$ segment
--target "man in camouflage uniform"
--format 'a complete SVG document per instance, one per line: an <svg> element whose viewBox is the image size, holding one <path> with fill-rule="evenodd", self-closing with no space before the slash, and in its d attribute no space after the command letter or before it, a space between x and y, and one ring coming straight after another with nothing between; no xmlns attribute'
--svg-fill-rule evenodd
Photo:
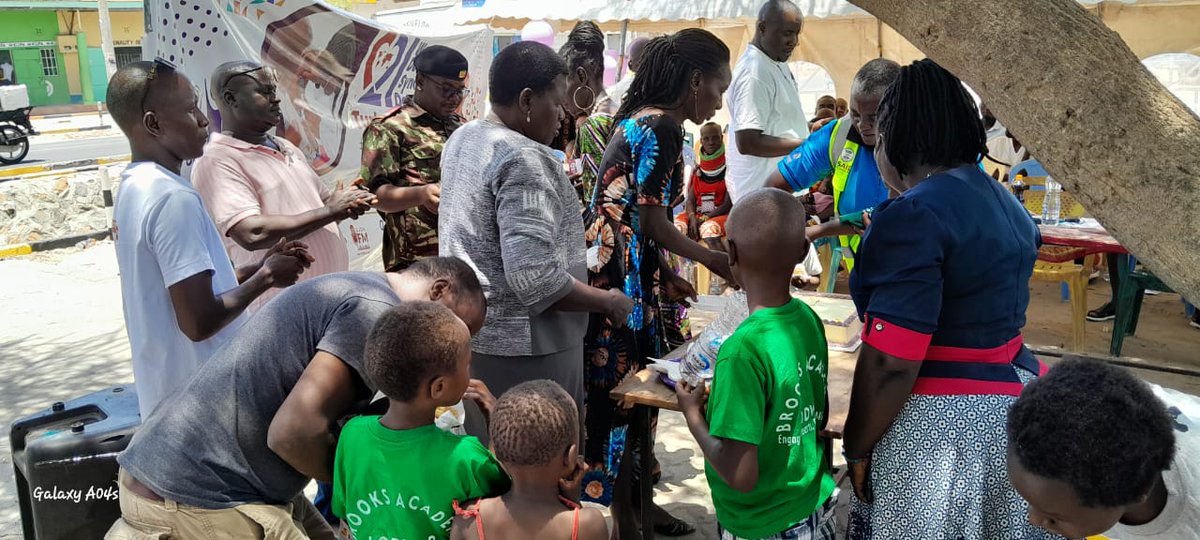
<svg viewBox="0 0 1200 540"><path fill-rule="evenodd" d="M418 259L438 256L437 226L440 191L440 160L445 141L463 121L456 113L466 93L467 60L463 55L447 47L434 45L423 49L413 61L416 73L416 92L403 105L371 121L364 131L361 176L378 199L377 207L385 221L386 231L383 246L385 270L391 272L404 270Z"/></svg>

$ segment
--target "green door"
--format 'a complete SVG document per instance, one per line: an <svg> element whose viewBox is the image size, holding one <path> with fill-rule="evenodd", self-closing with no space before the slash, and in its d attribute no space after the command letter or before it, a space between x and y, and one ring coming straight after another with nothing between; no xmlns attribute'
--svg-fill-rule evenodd
<svg viewBox="0 0 1200 540"><path fill-rule="evenodd" d="M61 57L54 48L22 48L12 50L13 61L18 82L26 85L31 105L36 106L67 104L71 101L64 64Z"/></svg>
<svg viewBox="0 0 1200 540"><path fill-rule="evenodd" d="M106 100L107 80L107 73L102 49L89 46L87 50L89 67L95 100L102 102Z"/></svg>

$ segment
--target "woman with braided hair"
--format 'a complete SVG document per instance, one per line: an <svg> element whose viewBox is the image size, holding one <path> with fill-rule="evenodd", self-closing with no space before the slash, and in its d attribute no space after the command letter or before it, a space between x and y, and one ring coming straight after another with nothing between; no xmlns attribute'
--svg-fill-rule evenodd
<svg viewBox="0 0 1200 540"><path fill-rule="evenodd" d="M1028 523L1027 506L1009 482L1006 467L1006 415L1026 384L1038 377L1044 368L1023 344L1021 334L1029 299L1028 285L1039 244L1038 228L1017 200L977 166L986 149L985 132L975 103L958 78L928 59L903 67L880 101L875 158L884 182L900 195L877 206L860 246L850 284L852 296L864 322L863 343L855 372L843 447L855 494L851 513L849 539L911 539L944 538L1000 540L1058 538Z"/></svg>
<svg viewBox="0 0 1200 540"><path fill-rule="evenodd" d="M660 357L668 352L666 319L663 315L663 300L682 300L696 295L692 285L671 271L665 261L667 251L701 263L726 280L732 280L726 254L704 247L678 231L673 224L669 205L682 194L683 121L702 124L714 115L730 82L729 49L715 35L700 29L686 29L672 35L655 38L646 45L640 67L615 118L613 131L598 167L596 196L585 211L585 236L589 249L589 279L593 287L621 290L634 301L634 310L623 326L592 317L585 343L585 382L587 386L586 459L593 468L584 479L584 498L613 506L612 513L620 538L636 535L637 523L631 500L633 469L632 449L625 444L629 415L609 398L610 391L628 374L642 369L648 357ZM665 535L685 535L693 529L654 506L655 532Z"/></svg>
<svg viewBox="0 0 1200 540"><path fill-rule="evenodd" d="M603 86L605 37L599 27L592 21L580 21L574 27L559 52L568 66L568 85L562 127L551 147L562 151L566 154L568 162L574 164L569 174L583 205L592 196L596 175L596 169L612 129L612 115L594 112L604 92Z"/></svg>

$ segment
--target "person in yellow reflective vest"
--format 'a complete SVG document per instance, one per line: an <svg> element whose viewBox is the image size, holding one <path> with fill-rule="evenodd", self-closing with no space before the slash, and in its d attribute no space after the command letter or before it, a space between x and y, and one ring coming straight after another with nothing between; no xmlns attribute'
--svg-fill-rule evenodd
<svg viewBox="0 0 1200 540"><path fill-rule="evenodd" d="M794 192L806 189L827 177L831 178L835 215L851 215L872 208L888 198L889 192L880 175L873 156L873 151L876 140L876 110L885 90L897 78L900 67L896 62L884 59L875 59L866 63L857 73L852 83L849 114L825 126L813 134L780 163L778 167L767 180L767 186ZM859 236L851 232L856 227L834 220L827 224L810 229L810 240L825 236L838 236L843 250L843 258L848 270L853 268L853 254L859 244Z"/></svg>

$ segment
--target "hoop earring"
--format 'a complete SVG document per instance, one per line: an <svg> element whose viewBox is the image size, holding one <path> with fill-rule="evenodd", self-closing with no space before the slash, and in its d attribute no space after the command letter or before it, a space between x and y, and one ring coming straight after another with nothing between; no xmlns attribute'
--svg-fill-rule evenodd
<svg viewBox="0 0 1200 540"><path fill-rule="evenodd" d="M695 117L697 121L701 120L698 109L698 88L695 88L693 94L693 106Z"/></svg>
<svg viewBox="0 0 1200 540"><path fill-rule="evenodd" d="M575 106L579 109L585 111L589 111L594 107L596 100L596 92L588 86L581 86L576 88L575 92L573 92L572 99ZM587 89L590 94L590 98L586 106L580 104L578 97L579 90Z"/></svg>

